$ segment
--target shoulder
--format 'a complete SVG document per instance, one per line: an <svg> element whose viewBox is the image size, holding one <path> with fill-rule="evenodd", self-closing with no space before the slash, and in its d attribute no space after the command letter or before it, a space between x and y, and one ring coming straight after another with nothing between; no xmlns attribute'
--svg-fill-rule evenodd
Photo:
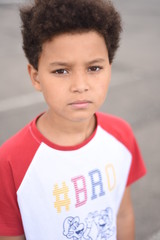
<svg viewBox="0 0 160 240"><path fill-rule="evenodd" d="M100 112L97 113L98 124L102 127L107 130L109 129L114 130L119 130L122 126L123 130L131 130L131 127L130 126L126 121L119 117L112 115Z"/></svg>
<svg viewBox="0 0 160 240"><path fill-rule="evenodd" d="M110 134L126 147L131 154L132 158L130 171L127 183L127 187L129 185L140 178L146 174L146 170L142 156L138 145L135 137L133 133L132 129L128 123L122 119L121 118L106 114L102 113L97 113L97 117L98 125L105 131Z"/></svg>
<svg viewBox="0 0 160 240"><path fill-rule="evenodd" d="M109 114L101 113L97 113L97 117L98 125L103 129L114 137L128 148L130 149L133 141L134 139L134 135L131 126L124 120L120 118Z"/></svg>
<svg viewBox="0 0 160 240"><path fill-rule="evenodd" d="M16 156L17 159L20 156L25 156L26 151L27 153L32 152L33 149L37 148L40 144L41 143L40 141L34 132L34 130L36 123L36 117L34 120L29 123L20 130L14 135L5 142L0 146L0 162L2 158L2 156L7 156L8 159L11 159L11 156Z"/></svg>
<svg viewBox="0 0 160 240"><path fill-rule="evenodd" d="M26 148L26 151L28 147L33 146L33 142L34 144L36 142L32 134L32 128L33 122L36 120L34 120L28 124L5 142L0 146L0 155L5 154L10 155L10 153L14 154L14 155L18 153L23 150L23 152ZM37 143L38 145L38 142Z"/></svg>
<svg viewBox="0 0 160 240"><path fill-rule="evenodd" d="M33 123L33 121L27 125L17 133L5 142L0 148L0 172L1 176L3 172L7 176L5 177L12 178L13 176L16 187L17 190L19 186L25 174L25 173L29 166L40 144L34 137L32 133L31 127Z"/></svg>
<svg viewBox="0 0 160 240"><path fill-rule="evenodd" d="M9 148L10 149L15 149L15 147L19 146L17 145L22 145L23 142L28 134L29 130L29 125L30 124L26 125L23 129L19 130L16 134L12 136L5 142L0 146L0 152L4 151Z"/></svg>

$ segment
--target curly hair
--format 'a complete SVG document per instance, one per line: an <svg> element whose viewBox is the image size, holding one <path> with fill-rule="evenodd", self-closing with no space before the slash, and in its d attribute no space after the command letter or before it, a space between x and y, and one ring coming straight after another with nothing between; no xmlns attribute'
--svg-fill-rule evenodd
<svg viewBox="0 0 160 240"><path fill-rule="evenodd" d="M42 50L42 46L44 42L51 40L54 36L65 33L70 33L87 32L92 30L96 31L104 37L105 41L108 51L109 58L109 62L112 63L114 56L116 51L119 46L120 34L122 30L121 18L119 13L116 10L111 1L107 0L34 0L34 3L32 5L24 6L20 9L20 14L22 22L21 28L23 39L23 48L26 56L30 64L36 69L38 69L38 63Z"/></svg>

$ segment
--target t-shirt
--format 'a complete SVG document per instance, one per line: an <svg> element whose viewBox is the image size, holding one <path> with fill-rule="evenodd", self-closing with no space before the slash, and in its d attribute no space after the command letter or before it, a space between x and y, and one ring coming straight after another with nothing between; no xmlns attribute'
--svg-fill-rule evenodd
<svg viewBox="0 0 160 240"><path fill-rule="evenodd" d="M39 131L36 126L36 118L8 141L1 146L0 151L0 236L6 235L11 236L25 234L27 240L68 240L66 239L81 240L85 239L94 240L104 239L116 240L116 219L118 211L126 186L128 186L144 175L146 171L139 149L130 127L125 121L113 116L101 113L96 113L97 123L97 127L91 136L82 143L72 147L60 146L53 143L46 139Z"/></svg>

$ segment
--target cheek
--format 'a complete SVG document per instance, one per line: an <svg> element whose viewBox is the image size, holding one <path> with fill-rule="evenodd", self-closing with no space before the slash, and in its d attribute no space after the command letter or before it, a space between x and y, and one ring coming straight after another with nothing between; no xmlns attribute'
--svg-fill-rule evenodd
<svg viewBox="0 0 160 240"><path fill-rule="evenodd" d="M103 104L106 98L108 90L109 84L109 83L105 81L106 82L101 83L101 85L97 86L97 91L96 89L97 93L97 96L98 104L101 105Z"/></svg>
<svg viewBox="0 0 160 240"><path fill-rule="evenodd" d="M68 96L67 92L62 86L58 86L57 84L50 86L47 88L45 88L43 94L46 101L48 105L53 107L55 108L63 106L67 101Z"/></svg>
<svg viewBox="0 0 160 240"><path fill-rule="evenodd" d="M53 80L55 79L47 79L46 81L42 81L41 84L41 88L44 96L48 98L53 98L51 99L58 97L59 97L59 95L62 90L58 84Z"/></svg>
<svg viewBox="0 0 160 240"><path fill-rule="evenodd" d="M104 95L105 97L108 91L109 83L106 81L102 82L99 86L97 86L98 93L100 96L101 97L102 97L103 99Z"/></svg>
<svg viewBox="0 0 160 240"><path fill-rule="evenodd" d="M111 75L111 73L110 68L106 70L99 76L99 77L96 82L97 84L96 88L97 86L100 90L103 95L103 93L105 94L107 93L110 81Z"/></svg>

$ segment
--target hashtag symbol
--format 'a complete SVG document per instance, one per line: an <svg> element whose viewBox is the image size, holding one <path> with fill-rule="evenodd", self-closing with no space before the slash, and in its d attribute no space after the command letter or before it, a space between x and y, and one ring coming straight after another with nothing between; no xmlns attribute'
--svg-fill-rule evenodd
<svg viewBox="0 0 160 240"><path fill-rule="evenodd" d="M60 188L59 189L58 184L55 184L53 192L53 194L56 198L56 200L54 204L54 206L57 210L58 213L61 213L61 207L65 207L66 211L69 211L70 199L68 198L68 194L69 190L64 181L62 184L62 188ZM62 198L63 196L63 200Z"/></svg>

